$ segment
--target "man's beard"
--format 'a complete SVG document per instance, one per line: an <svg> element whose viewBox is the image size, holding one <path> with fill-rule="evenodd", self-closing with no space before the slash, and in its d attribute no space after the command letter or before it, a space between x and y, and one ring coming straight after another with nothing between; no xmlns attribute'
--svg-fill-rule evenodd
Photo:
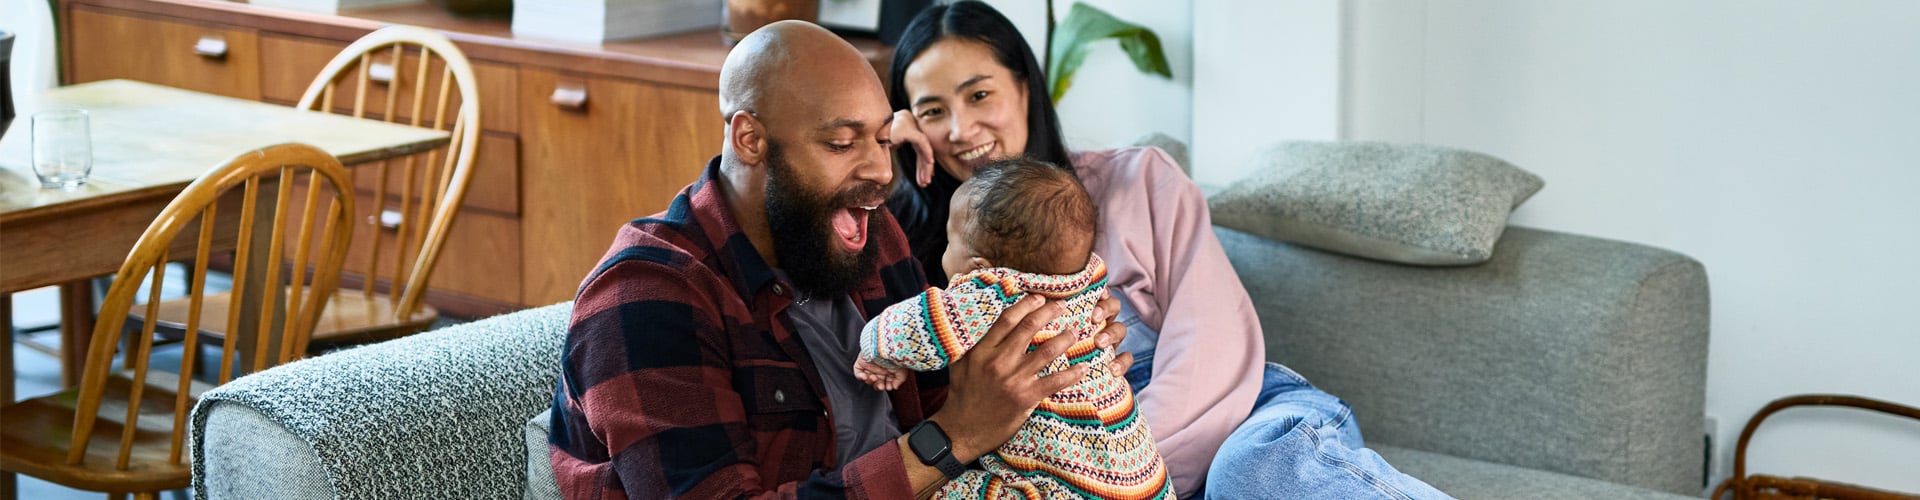
<svg viewBox="0 0 1920 500"><path fill-rule="evenodd" d="M848 293L874 273L877 250L871 239L872 222L879 210L868 212L866 245L857 253L846 252L839 243L841 239L833 229L832 218L836 211L867 200L885 200L887 186L869 183L836 193L817 193L802 185L793 166L786 162L781 147L769 141L766 159L769 171L768 191L765 202L775 255L796 287L815 295L834 296Z"/></svg>

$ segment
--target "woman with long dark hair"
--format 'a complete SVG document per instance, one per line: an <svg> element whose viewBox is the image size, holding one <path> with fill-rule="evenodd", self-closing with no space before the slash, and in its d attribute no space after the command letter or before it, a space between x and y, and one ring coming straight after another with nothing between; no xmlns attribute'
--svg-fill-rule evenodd
<svg viewBox="0 0 1920 500"><path fill-rule="evenodd" d="M889 202L931 284L948 282L941 269L949 202L956 188L979 167L998 158L1021 157L1049 162L1075 172L1098 206L1100 225L1094 251L1107 260L1110 293L1121 300L1128 334L1119 347L1135 357L1127 375L1181 497L1205 492L1220 498L1287 498L1446 497L1425 484L1395 470L1361 444L1359 430L1344 402L1315 388L1289 369L1264 361L1264 340L1252 305L1212 230L1207 204L1198 189L1165 152L1153 147L1071 152L1063 144L1060 121L1048 98L1045 74L1027 43L1010 21L985 3L963 1L929 8L913 20L896 46L889 79L889 99L895 112L892 135L901 180Z"/></svg>

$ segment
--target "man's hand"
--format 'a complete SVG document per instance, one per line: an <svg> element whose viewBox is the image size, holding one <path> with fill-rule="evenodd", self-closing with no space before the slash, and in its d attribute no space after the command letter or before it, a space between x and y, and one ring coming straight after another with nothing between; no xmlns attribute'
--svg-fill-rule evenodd
<svg viewBox="0 0 1920 500"><path fill-rule="evenodd" d="M1005 443L1029 417L1040 401L1083 379L1089 369L1085 364L1079 364L1043 377L1038 374L1052 361L1063 355L1076 339L1074 335L1057 335L1029 353L1026 349L1036 334L1064 311L1059 304L1049 304L1037 295L1029 295L1019 302L1007 308L996 322L971 350L950 366L950 382L947 399L940 411L928 419L938 422L951 439L954 456L962 462L969 462Z"/></svg>

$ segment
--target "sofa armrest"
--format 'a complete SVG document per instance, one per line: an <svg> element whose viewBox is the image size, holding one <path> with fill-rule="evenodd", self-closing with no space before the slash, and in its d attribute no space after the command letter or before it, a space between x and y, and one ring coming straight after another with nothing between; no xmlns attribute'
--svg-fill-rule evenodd
<svg viewBox="0 0 1920 500"><path fill-rule="evenodd" d="M522 428L527 418L544 410L551 402L571 306L570 302L519 312L299 361L238 379L204 394L192 412L193 489L199 498L441 498L520 498L526 485L526 451ZM301 478L295 490L263 490L275 486L244 484L272 476ZM291 491L318 493L302 496L280 494Z"/></svg>
<svg viewBox="0 0 1920 500"><path fill-rule="evenodd" d="M1288 365L1323 389L1350 402L1371 442L1599 479L1677 493L1697 494L1701 487L1706 356L1708 345L1708 287L1701 263L1672 251L1603 239L1510 226L1486 264L1468 267L1413 267L1337 255L1270 241L1221 227L1215 229L1257 308L1267 342L1267 359Z"/></svg>

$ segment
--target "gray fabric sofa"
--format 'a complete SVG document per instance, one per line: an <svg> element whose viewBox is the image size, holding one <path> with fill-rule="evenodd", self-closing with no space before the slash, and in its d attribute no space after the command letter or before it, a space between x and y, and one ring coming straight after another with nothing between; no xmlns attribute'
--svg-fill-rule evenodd
<svg viewBox="0 0 1920 500"><path fill-rule="evenodd" d="M1680 498L1701 493L1703 409L1708 330L1707 281L1701 264L1675 252L1598 238L1512 227L1485 265L1455 268L1418 268L1352 258L1269 241L1227 229L1216 229L1257 306L1268 340L1268 359L1283 362L1352 405L1370 445L1398 468L1460 498ZM240 379L206 394L193 413L194 492L201 498L547 498L553 495L541 417L551 398L570 304L557 304L310 359Z"/></svg>

